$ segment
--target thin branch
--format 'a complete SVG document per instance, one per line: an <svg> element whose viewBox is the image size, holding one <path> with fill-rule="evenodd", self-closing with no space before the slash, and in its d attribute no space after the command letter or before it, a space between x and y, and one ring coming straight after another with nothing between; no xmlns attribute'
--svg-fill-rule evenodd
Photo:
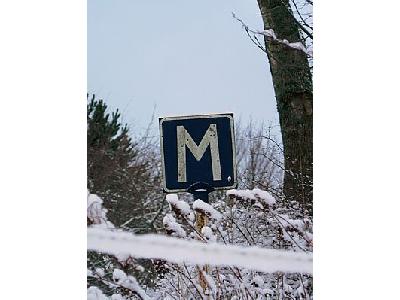
<svg viewBox="0 0 400 300"><path fill-rule="evenodd" d="M291 0L292 3L295 8L296 12L303 23L301 23L293 16L297 24L308 37L313 40L313 34L306 29L305 27L307 27L312 30L313 30L313 27L308 24L304 19L301 13L300 12L298 7L294 0Z"/></svg>
<svg viewBox="0 0 400 300"><path fill-rule="evenodd" d="M265 36L265 44L268 40L269 43L282 45L287 48L293 49L305 53L307 57L311 59L312 55L308 53L305 46L300 42L293 42L291 43L284 39L283 40L276 37L273 29L270 29L262 31L256 31L252 30L239 18L233 13L232 14L233 18L240 22L245 30L250 39L256 46L269 55L271 55L271 53L267 51L264 47L263 48L255 35L261 35ZM294 19L298 22L296 18L292 15ZM265 34L268 30L269 34ZM252 37L250 33L254 34ZM310 38L312 39L312 34Z"/></svg>

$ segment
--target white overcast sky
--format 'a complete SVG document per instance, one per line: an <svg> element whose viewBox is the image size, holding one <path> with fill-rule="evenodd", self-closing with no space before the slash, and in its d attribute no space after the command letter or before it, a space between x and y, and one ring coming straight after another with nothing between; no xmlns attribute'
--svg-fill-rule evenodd
<svg viewBox="0 0 400 300"><path fill-rule="evenodd" d="M256 0L205 0L199 1L177 0L88 0L88 92L105 99L111 108L119 108L123 114L123 120L134 130L143 129L149 121L154 108L156 117L176 115L219 112L233 112L236 119L262 121L275 125L279 124L276 104L268 62L266 55L251 42L240 25L232 16L232 11L254 29L263 29L262 21Z"/></svg>

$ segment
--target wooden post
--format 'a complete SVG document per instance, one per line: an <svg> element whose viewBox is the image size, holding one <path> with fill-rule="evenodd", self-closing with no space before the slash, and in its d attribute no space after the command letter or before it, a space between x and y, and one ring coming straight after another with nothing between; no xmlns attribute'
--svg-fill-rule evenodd
<svg viewBox="0 0 400 300"><path fill-rule="evenodd" d="M206 278L204 276L204 272L206 272L207 274L208 268L207 264L206 266L197 266L197 269L199 273L199 279L200 285L203 290L203 293L206 294L207 288L208 287ZM196 212L196 222L195 227L197 231L201 233L202 228L207 225L207 216L202 212Z"/></svg>
<svg viewBox="0 0 400 300"><path fill-rule="evenodd" d="M200 199L206 203L209 203L209 193L215 189L206 184L198 182L191 186L188 190L193 196L194 200ZM207 281L204 275L209 272L209 265L199 266L198 264L197 268L199 275L199 282L204 294L207 295L208 287ZM202 229L206 226L208 222L208 218L203 211L197 211L196 214L195 224L195 228L197 232L201 233Z"/></svg>
<svg viewBox="0 0 400 300"><path fill-rule="evenodd" d="M203 266L197 266L198 271L199 275L199 281L200 285L202 288L205 295L207 294L208 286L207 281L204 275L208 273L209 272L209 268L208 264ZM201 233L203 227L207 225L208 219L208 217L202 212L196 212L196 220L195 227L197 231Z"/></svg>

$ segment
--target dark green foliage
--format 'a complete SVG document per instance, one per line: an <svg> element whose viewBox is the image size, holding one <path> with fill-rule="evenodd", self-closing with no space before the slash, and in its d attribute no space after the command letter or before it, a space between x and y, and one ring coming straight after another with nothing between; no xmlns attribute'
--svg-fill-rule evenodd
<svg viewBox="0 0 400 300"><path fill-rule="evenodd" d="M119 120L120 116L118 110L110 115L107 111L107 105L101 100L96 100L94 94L87 106L87 146L88 178L88 189L93 193L103 195L108 191L110 192L118 190L118 186L115 186L117 181L123 177L123 170L127 168L130 160L134 158L136 154L134 150L134 146L128 134L128 129L126 125L123 127Z"/></svg>
<svg viewBox="0 0 400 300"><path fill-rule="evenodd" d="M133 138L126 124L122 124L119 110L109 113L106 102L93 96L87 98L87 187L90 193L98 195L103 201L103 207L107 209L107 219L117 227L137 233L145 233L154 231L161 226L161 218L160 209L163 205L163 196L160 186L160 166L158 148L153 139L147 133L139 138ZM127 274L134 275L143 286L151 285L158 275L153 264L150 260L136 260L133 265L139 264L145 266L145 272L137 271L131 264L119 261L113 256L92 252L88 252L88 269L94 272L97 267L103 269L106 273L105 278L101 279L97 277L88 277L88 286L95 285L102 289L105 294L111 294L110 287L104 284L104 280L112 282L112 272L114 268L123 269ZM90 219L87 225L91 225Z"/></svg>
<svg viewBox="0 0 400 300"><path fill-rule="evenodd" d="M154 229L148 222L156 212L162 197L161 191L157 189L160 181L158 156L154 145L144 139L132 140L127 125L122 124L120 119L121 115L118 111L109 113L105 101L96 99L94 95L88 100L87 111L87 154L88 188L90 192L96 194L104 200L104 207L108 209L107 218L117 227L131 228L138 232L144 232Z"/></svg>

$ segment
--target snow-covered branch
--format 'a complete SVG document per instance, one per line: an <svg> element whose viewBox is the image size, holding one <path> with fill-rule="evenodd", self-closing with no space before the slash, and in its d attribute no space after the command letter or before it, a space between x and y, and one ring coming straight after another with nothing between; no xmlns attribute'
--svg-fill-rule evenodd
<svg viewBox="0 0 400 300"><path fill-rule="evenodd" d="M312 254L308 253L301 253L269 249L265 249L257 247L245 247L230 245L224 245L215 243L207 244L193 240L185 240L159 235L135 235L127 232L106 230L98 228L88 228L88 249L115 255L123 253L142 258L153 258L164 259L176 263L184 263L218 265L235 266L270 273L279 271L293 273L305 273L312 274Z"/></svg>
<svg viewBox="0 0 400 300"><path fill-rule="evenodd" d="M115 269L113 273L113 279L118 285L127 289L133 292L138 295L141 299L146 300L150 300L150 298L140 286L137 281L133 276L127 276L125 272L119 269Z"/></svg>
<svg viewBox="0 0 400 300"><path fill-rule="evenodd" d="M279 39L276 35L273 29L259 30L253 30L248 27L243 21L234 14L233 13L233 18L234 18L240 22L245 30L248 34L251 33L255 35L260 35L264 36L268 42L277 43L275 44L280 44L288 48L289 48L304 52L308 57L312 58L312 50L308 51L302 42L289 42L288 40L284 39ZM255 41L250 37L255 44L266 53L266 49L263 48L256 37L254 35Z"/></svg>

